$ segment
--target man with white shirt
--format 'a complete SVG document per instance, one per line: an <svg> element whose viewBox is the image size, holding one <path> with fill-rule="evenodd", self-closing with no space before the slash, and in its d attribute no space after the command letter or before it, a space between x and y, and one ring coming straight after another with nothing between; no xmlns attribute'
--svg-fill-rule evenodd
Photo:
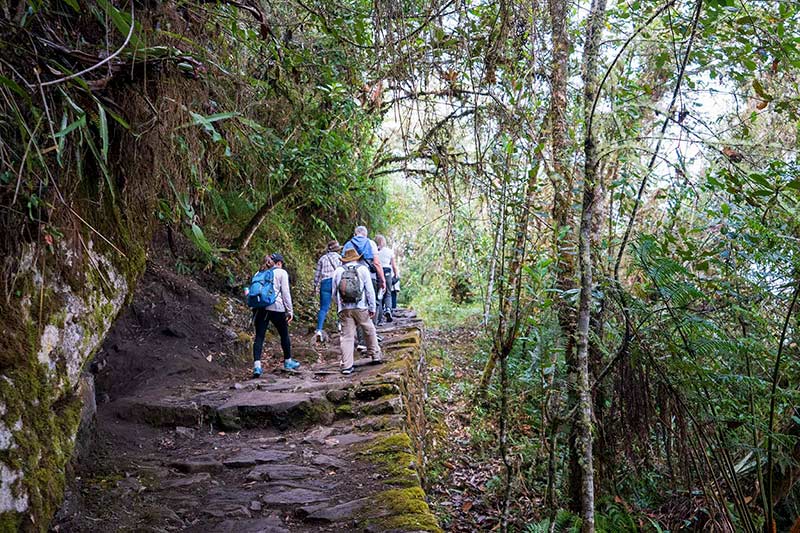
<svg viewBox="0 0 800 533"><path fill-rule="evenodd" d="M337 304L342 329L340 337L340 347L342 352L341 373L348 375L354 371L354 343L357 327L362 327L366 338L367 355L375 362L381 362L381 354L375 328L372 319L375 315L376 307L376 297L369 270L360 260L362 255L352 246L346 250L342 258L342 265L336 269L333 276L332 293L332 298Z"/></svg>

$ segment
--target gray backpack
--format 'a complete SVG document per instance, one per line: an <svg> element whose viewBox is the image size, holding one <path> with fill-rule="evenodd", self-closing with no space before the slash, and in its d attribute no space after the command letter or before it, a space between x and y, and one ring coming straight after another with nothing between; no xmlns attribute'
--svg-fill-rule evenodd
<svg viewBox="0 0 800 533"><path fill-rule="evenodd" d="M338 289L342 302L347 303L357 303L363 298L363 291L362 282L357 271L358 265L351 266L346 266L339 282Z"/></svg>

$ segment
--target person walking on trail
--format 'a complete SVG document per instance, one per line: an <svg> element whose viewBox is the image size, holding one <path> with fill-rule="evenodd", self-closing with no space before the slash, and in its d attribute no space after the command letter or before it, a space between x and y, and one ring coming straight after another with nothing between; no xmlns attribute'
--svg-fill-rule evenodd
<svg viewBox="0 0 800 533"><path fill-rule="evenodd" d="M376 295L381 289L386 290L386 285L382 267L378 255L378 247L374 240L368 238L368 231L365 226L359 225L354 230L354 235L350 240L346 242L343 248L343 252L351 248L355 249L362 257L361 261L369 270L374 290ZM363 333L359 331L359 344L363 346ZM373 324L377 327L378 319L378 314L376 313L373 318Z"/></svg>
<svg viewBox="0 0 800 533"><path fill-rule="evenodd" d="M383 270L386 287L383 291L378 303L379 324L384 320L391 323L393 320L391 309L392 309L392 293L391 289L394 284L394 279L399 276L396 263L394 250L387 245L386 238L382 235L377 235L375 241L378 247L378 258Z"/></svg>
<svg viewBox="0 0 800 533"><path fill-rule="evenodd" d="M365 334L367 355L371 357L373 362L381 362L381 353L374 324L371 320L375 313L376 303L374 288L371 281L368 268L360 263L361 255L353 248L348 248L341 259L343 264L334 271L332 286L332 298L336 301L342 329L340 340L340 348L342 353L341 366L341 374L351 374L354 370L354 343L357 327L362 327Z"/></svg>
<svg viewBox="0 0 800 533"><path fill-rule="evenodd" d="M342 247L337 240L332 240L327 243L326 251L319 259L315 270L314 281L314 290L319 292L320 304L317 319L317 325L315 337L318 342L322 342L324 339L323 327L331 302L333 273L341 264L341 259L339 253Z"/></svg>
<svg viewBox="0 0 800 533"><path fill-rule="evenodd" d="M269 269L273 272L272 282L275 294L273 303L262 308L253 309L253 321L255 328L255 336L253 346L254 367L253 372L253 377L258 379L262 374L261 358L265 336L269 323L273 324L279 334L284 358L284 368L288 370L295 370L301 365L292 358L291 343L288 327L293 318L293 309L288 274L283 268L284 264L284 257L279 253L274 253L266 258L259 272Z"/></svg>

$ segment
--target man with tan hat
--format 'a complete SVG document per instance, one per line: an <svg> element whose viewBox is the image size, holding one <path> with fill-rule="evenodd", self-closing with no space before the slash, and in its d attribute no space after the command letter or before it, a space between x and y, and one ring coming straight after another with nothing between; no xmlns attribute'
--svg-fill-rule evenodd
<svg viewBox="0 0 800 533"><path fill-rule="evenodd" d="M332 298L336 301L342 329L340 337L340 345L342 353L341 370L343 374L351 374L354 369L354 343L357 326L362 327L366 337L367 354L375 362L381 362L381 354L375 328L372 319L375 315L376 303L375 291L370 276L369 270L364 264L360 262L361 254L353 248L347 248L341 259L342 264L334 271L332 289Z"/></svg>

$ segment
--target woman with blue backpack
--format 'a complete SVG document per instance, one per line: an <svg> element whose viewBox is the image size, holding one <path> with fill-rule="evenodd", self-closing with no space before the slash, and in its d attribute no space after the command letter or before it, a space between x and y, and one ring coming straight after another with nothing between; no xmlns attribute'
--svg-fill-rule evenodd
<svg viewBox="0 0 800 533"><path fill-rule="evenodd" d="M265 336L269 323L274 325L280 337L284 360L284 370L296 370L301 364L292 359L291 346L288 325L293 319L293 311L288 274L283 268L284 264L284 257L279 253L273 253L265 258L260 269L253 277L247 292L247 303L253 310L253 321L255 329L255 336L253 346L254 368L252 377L257 378L262 375L261 358Z"/></svg>

